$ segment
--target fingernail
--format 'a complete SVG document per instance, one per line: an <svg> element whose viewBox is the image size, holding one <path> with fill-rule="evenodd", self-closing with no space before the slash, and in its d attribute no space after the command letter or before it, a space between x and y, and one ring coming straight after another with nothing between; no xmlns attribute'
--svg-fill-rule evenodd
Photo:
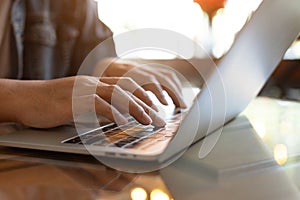
<svg viewBox="0 0 300 200"><path fill-rule="evenodd" d="M164 94L161 95L161 100L164 105L168 105L168 102Z"/></svg>
<svg viewBox="0 0 300 200"><path fill-rule="evenodd" d="M148 115L144 112L143 111L142 120L145 124L151 124L152 122L152 120L149 115Z"/></svg>
<svg viewBox="0 0 300 200"><path fill-rule="evenodd" d="M128 123L128 120L125 118L120 118L117 122L118 124L123 125Z"/></svg>
<svg viewBox="0 0 300 200"><path fill-rule="evenodd" d="M121 115L120 114L116 120L116 123L120 125L123 125L128 123L128 120L123 116Z"/></svg>
<svg viewBox="0 0 300 200"><path fill-rule="evenodd" d="M159 111L158 107L154 104L152 104L151 108L158 112Z"/></svg>
<svg viewBox="0 0 300 200"><path fill-rule="evenodd" d="M180 105L181 103L180 107L183 108L187 108L187 105L184 100L181 100L181 101Z"/></svg>
<svg viewBox="0 0 300 200"><path fill-rule="evenodd" d="M180 94L178 98L180 106L179 104L180 109L181 108L187 108L187 104L185 103L184 98L182 94Z"/></svg>
<svg viewBox="0 0 300 200"><path fill-rule="evenodd" d="M157 127L164 127L166 124L165 120L159 116L157 114L154 121L153 120L153 125Z"/></svg>

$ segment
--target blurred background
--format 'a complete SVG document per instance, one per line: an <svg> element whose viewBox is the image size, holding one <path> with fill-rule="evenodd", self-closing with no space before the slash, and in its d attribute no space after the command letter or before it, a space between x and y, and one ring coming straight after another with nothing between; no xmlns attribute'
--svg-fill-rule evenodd
<svg viewBox="0 0 300 200"><path fill-rule="evenodd" d="M140 28L161 28L175 31L184 35L205 47L212 57L219 58L225 54L232 44L236 33L241 29L247 20L251 17L251 13L256 10L262 0L176 0L150 0L96 0L98 3L98 8L99 18L107 24L112 30L116 34ZM288 51L286 57L289 58L300 58L300 42L296 42L291 50ZM145 54L139 55L135 55L144 58L149 58L153 57L153 53ZM194 57L201 57L205 55L197 54L200 52L194 52L189 56ZM162 58L170 59L170 55L156 55Z"/></svg>
<svg viewBox="0 0 300 200"><path fill-rule="evenodd" d="M95 0L98 5L98 14L100 19L112 30L115 35L128 31L143 28L159 28L171 30L184 35L203 47L208 52L197 52L196 48L191 50L187 59L198 58L206 58L208 55L216 60L220 59L230 48L234 40L236 35L250 18L252 14L258 7L263 0L165 0ZM285 54L284 59L279 65L268 82L259 95L299 101L300 99L300 65L299 61L300 57L300 40L296 40ZM147 50L131 53L124 58L145 59L176 59L175 55L160 51ZM116 41L116 50L118 51L118 42Z"/></svg>

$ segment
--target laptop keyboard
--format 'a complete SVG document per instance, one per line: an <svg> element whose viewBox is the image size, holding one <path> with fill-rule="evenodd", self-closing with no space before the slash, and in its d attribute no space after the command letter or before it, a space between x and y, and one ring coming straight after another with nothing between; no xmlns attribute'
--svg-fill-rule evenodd
<svg viewBox="0 0 300 200"><path fill-rule="evenodd" d="M150 125L142 125L132 118L129 118L129 122L127 124L120 126L114 123L112 123L104 127L90 131L81 135L62 141L62 143L84 145L92 145L106 147L130 148L145 149L152 144L159 141L163 141L169 139L173 137L181 121L182 114L180 113L174 115L166 121L166 127L157 127Z"/></svg>

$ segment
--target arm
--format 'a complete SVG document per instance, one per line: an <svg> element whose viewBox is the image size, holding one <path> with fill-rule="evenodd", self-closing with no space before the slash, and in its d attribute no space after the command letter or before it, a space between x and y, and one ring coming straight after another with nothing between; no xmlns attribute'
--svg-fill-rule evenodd
<svg viewBox="0 0 300 200"><path fill-rule="evenodd" d="M0 103L1 112L0 117L0 122L17 122L27 126L42 128L52 127L62 125L73 120L73 105L77 103L76 114L83 114L91 111L91 104L96 113L105 117L112 121L126 124L126 120L122 114L128 113L143 124L148 124L152 123L158 126L162 126L166 123L156 113L151 107L152 103L145 91L129 78L107 78L100 81L96 77L86 76L75 76L73 77L63 78L51 80L37 81L27 81L0 79ZM133 93L127 93L129 89ZM76 89L73 88L76 83ZM73 91L76 91L74 95Z"/></svg>
<svg viewBox="0 0 300 200"><path fill-rule="evenodd" d="M4 79L0 79L0 103L1 101L0 107L1 111L0 118L0 122L15 122L20 123L24 125L36 127L40 128L56 126L71 121L71 105L67 106L65 104L70 103L69 99L64 97L71 96L71 90L67 90L66 83L64 87L66 89L63 95L60 91L62 90L55 90L54 84L50 81L40 81L36 80L32 81L27 81ZM59 114L59 110L62 106L64 107L63 114Z"/></svg>
<svg viewBox="0 0 300 200"><path fill-rule="evenodd" d="M16 122L17 120L15 114L16 110L16 106L15 106L17 103L16 89L19 81L12 80L6 79L0 79L0 111L1 109L0 116L0 122Z"/></svg>

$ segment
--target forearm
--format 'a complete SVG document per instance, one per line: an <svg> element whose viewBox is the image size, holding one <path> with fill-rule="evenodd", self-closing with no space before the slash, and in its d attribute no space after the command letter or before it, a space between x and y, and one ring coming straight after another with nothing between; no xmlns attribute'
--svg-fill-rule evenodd
<svg viewBox="0 0 300 200"><path fill-rule="evenodd" d="M15 122L17 121L16 116L18 95L17 94L17 88L20 81L19 80L1 79L0 80L0 122Z"/></svg>
<svg viewBox="0 0 300 200"><path fill-rule="evenodd" d="M156 126L165 126L164 120L158 116L154 110L150 107L152 103L146 92L136 83L130 79L126 78L107 78L100 81L98 78L90 76L79 76L50 80L38 80L26 81L18 80L0 79L0 122L17 122L27 126L39 128L46 128L58 126L73 121L73 103L75 101L76 115L88 113L95 110L97 114L104 116L110 120L122 123L126 123L127 121L122 114L129 113L141 123L146 125L152 122ZM73 94L75 80L77 84L76 94ZM135 96L127 94L128 91L135 91Z"/></svg>

